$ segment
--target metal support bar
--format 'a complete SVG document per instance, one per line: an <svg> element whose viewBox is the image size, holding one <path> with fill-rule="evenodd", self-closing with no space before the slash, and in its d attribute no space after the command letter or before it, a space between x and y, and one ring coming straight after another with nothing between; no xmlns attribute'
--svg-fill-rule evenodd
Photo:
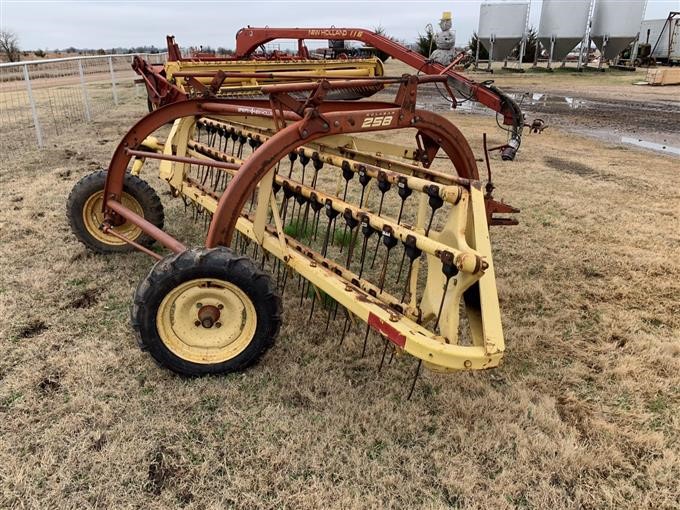
<svg viewBox="0 0 680 510"><path fill-rule="evenodd" d="M32 91L28 69L28 65L24 64L23 69L24 80L26 84L28 97L31 107L32 115L35 129L37 142L39 149L44 147L42 132L37 113L35 102Z"/></svg>
<svg viewBox="0 0 680 510"><path fill-rule="evenodd" d="M108 225L104 225L102 231L107 234L112 235L132 246L136 249L148 255L157 260L162 260L163 257L160 255L119 233L113 228Z"/></svg>
<svg viewBox="0 0 680 510"><path fill-rule="evenodd" d="M115 76L113 64L112 59L112 57L109 57L108 60L109 67L111 78L112 90L114 105L118 106L118 97L117 93Z"/></svg>
<svg viewBox="0 0 680 510"><path fill-rule="evenodd" d="M176 253L180 253L187 250L185 245L175 239L171 236L148 221L127 208L120 203L114 200L107 201L107 207L115 213L139 227L142 231L156 240L161 244L170 250Z"/></svg>
<svg viewBox="0 0 680 510"><path fill-rule="evenodd" d="M89 122L91 121L91 114L89 98L82 65L82 61L78 59L78 67L84 106L85 116L85 120Z"/></svg>

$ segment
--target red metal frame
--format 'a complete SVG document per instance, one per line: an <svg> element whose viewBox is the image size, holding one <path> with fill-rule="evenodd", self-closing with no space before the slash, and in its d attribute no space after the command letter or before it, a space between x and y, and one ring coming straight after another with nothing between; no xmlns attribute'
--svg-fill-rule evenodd
<svg viewBox="0 0 680 510"><path fill-rule="evenodd" d="M208 98L190 99L169 104L150 113L135 124L120 142L112 158L108 172L104 195L105 223L111 224L117 215L140 227L143 231L174 252L180 252L186 249L184 245L120 204L125 173L131 159L144 139L165 124L179 118L220 113L226 114L245 113L255 116L274 117L277 124L282 126L285 119L288 123L259 148L240 168L219 201L208 231L206 246L230 245L237 220L245 203L259 182L274 165L293 150L308 142L330 135L405 128L417 129L417 137L424 142L425 148L421 155L424 165L428 166L440 148L447 154L459 176L470 181L479 181L479 174L473 153L463 134L450 122L437 114L416 108L417 85L423 81L431 81L432 77L404 77L394 102L361 102L323 101L325 93L336 88L348 87L351 83L322 81L317 84L305 84L308 90L313 88L308 99L302 103L287 94L292 90L299 90L299 86L273 85L266 88L270 94L270 100L243 100ZM364 127L364 119L373 116L391 116L392 120L388 126ZM178 156L156 155L156 159L179 160ZM215 166L226 165L219 162L212 163L201 160L202 165ZM488 196L487 209L497 203Z"/></svg>
<svg viewBox="0 0 680 510"><path fill-rule="evenodd" d="M362 28L295 28L247 27L239 30L236 35L236 51L233 57L217 57L183 58L173 36L167 36L168 50L168 61L193 61L256 60L269 58L254 54L256 49L267 43L277 39L292 39L298 41L298 56L292 57L277 54L272 57L277 60L293 60L310 58L303 41L308 40L348 40L359 41L409 65L424 74L445 76L452 87L465 98L479 102L502 115L504 124L511 126L511 133L507 144L503 146L501 152L503 160L513 160L521 144L522 130L524 126L524 117L518 104L510 97L489 83L477 83L454 71L450 65L446 67L384 36ZM135 62L133 66L137 72L143 76L152 73L156 75L153 79L145 79L151 100L154 104L159 105L182 99L182 92L167 81L160 72L154 71L153 67ZM191 73L186 73L185 79L195 85L199 83ZM220 86L213 82L213 92Z"/></svg>

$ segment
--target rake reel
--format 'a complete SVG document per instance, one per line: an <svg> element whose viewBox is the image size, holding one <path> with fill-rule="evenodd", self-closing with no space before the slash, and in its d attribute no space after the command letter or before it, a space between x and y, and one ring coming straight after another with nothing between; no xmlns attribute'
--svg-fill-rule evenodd
<svg viewBox="0 0 680 510"><path fill-rule="evenodd" d="M192 98L182 92L137 122L122 139L98 188L88 176L73 187L67 210L73 231L86 245L102 253L137 249L158 260L136 291L131 319L141 346L160 364L184 376L242 371L272 346L281 324L282 295L297 292L290 302L309 303L309 320L321 312L327 330L331 321L342 322L340 345L351 329L364 329L360 355L365 356L371 331L384 342L378 371L384 366L386 355L410 354L419 361L409 396L422 366L441 372L494 368L502 362L504 344L488 228L489 224L510 225L516 222L496 215L518 210L492 199L490 182L484 189L471 148L458 128L443 116L417 108L418 87L425 83L447 84L449 77L441 75L353 78L259 85L263 99L225 98L210 90ZM156 195L139 177L145 164L159 159L159 175L195 220L202 221L208 230L204 248L190 248L163 230L163 215ZM388 85L398 87L394 100L348 102L329 99L344 91ZM154 241L173 252L165 257L150 248ZM152 135L172 122L165 142Z"/></svg>

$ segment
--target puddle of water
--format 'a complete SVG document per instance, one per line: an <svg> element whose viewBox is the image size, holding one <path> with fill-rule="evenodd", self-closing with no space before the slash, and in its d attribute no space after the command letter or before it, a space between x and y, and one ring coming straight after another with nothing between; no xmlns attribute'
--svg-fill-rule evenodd
<svg viewBox="0 0 680 510"><path fill-rule="evenodd" d="M515 93L513 94L509 94L521 107L524 106L564 106L571 109L588 108L588 103L584 100L575 98L568 96L554 95L542 93L522 94Z"/></svg>
<svg viewBox="0 0 680 510"><path fill-rule="evenodd" d="M626 137L621 137L621 142L627 144L634 145L640 147L657 151L665 153L670 154L680 155L680 148L658 143L648 141L636 138Z"/></svg>

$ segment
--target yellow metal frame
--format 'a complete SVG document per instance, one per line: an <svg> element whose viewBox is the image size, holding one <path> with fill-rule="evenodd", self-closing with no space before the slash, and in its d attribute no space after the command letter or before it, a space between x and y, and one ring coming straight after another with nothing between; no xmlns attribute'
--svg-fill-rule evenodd
<svg viewBox="0 0 680 510"><path fill-rule="evenodd" d="M443 248L452 253L460 272L451 278L448 285L438 263L429 263L425 286L421 291L420 316L415 313L415 303L411 302L403 314L386 305L385 300L373 297L377 289L342 267L338 267L305 246L305 250L291 249L300 243L284 233L278 212L280 205L271 191L274 174L273 170L260 182L254 214L240 217L236 225L237 230L307 279L317 289L324 292L352 313L395 342L404 351L424 361L426 366L437 371L485 369L498 366L503 358L504 345L491 248L481 183L475 181L467 188L459 186L442 187L444 195L452 203L451 212L444 227L439 233L431 232L428 238L423 236L427 198L422 192L417 222L411 233L425 239L420 246L430 262L436 262L435 254ZM168 182L176 194L180 194L214 214L218 200L186 180L187 164L162 160L160 167L160 177ZM159 152L208 160L212 158L197 150L197 145L189 142L197 121L193 117L176 120L162 149L158 141L144 141ZM470 331L470 345L454 343L458 339L460 303L464 293L474 285L479 285L480 307L464 303ZM438 310L446 286L444 312L439 320L440 336L426 328ZM405 164L393 166L392 170L403 172L417 186L417 167ZM373 151L378 145L368 145L366 158L381 157ZM403 239L410 232L393 224L397 236ZM417 285L417 260L411 278L411 290ZM265 217L271 212L276 228L266 226ZM348 136L343 138L344 144L355 143L357 139ZM325 149L327 140L323 139L316 142ZM240 164L238 158L227 158ZM233 170L219 170L234 174ZM276 176L277 182L284 178ZM222 117L226 121L236 120Z"/></svg>
<svg viewBox="0 0 680 510"><path fill-rule="evenodd" d="M379 58L367 58L365 59L316 59L287 61L283 60L271 60L203 61L167 61L164 66L167 79L183 91L189 92L183 77L174 76L178 72L209 73L219 71L244 74L263 73L263 78L243 77L230 77L225 79L220 89L220 93L232 93L245 94L253 92L259 93L259 89L263 84L280 83L285 80L299 82L304 80L298 77L311 75L330 78L339 77L378 77L384 75L384 67ZM194 78L204 85L210 85L212 77L199 77ZM265 75L274 73L273 77Z"/></svg>

